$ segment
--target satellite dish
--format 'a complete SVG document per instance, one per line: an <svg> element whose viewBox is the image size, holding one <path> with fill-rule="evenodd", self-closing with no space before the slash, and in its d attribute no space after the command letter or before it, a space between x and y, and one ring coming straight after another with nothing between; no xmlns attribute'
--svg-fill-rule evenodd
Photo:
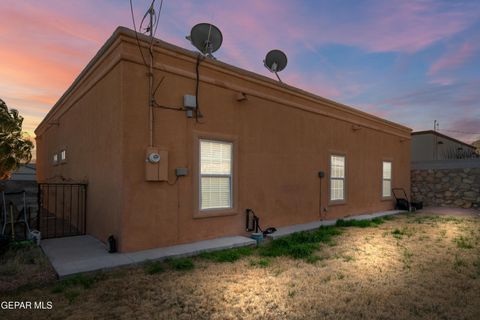
<svg viewBox="0 0 480 320"><path fill-rule="evenodd" d="M286 67L287 63L287 57L285 53L280 50L275 49L268 52L263 62L264 62L265 67L273 73L275 73L279 81L282 82L280 78L277 73L281 71Z"/></svg>
<svg viewBox="0 0 480 320"><path fill-rule="evenodd" d="M223 38L221 31L215 26L211 24L207 23L199 23L192 28L190 35L186 37L200 52L214 59L212 53L218 50L221 46Z"/></svg>

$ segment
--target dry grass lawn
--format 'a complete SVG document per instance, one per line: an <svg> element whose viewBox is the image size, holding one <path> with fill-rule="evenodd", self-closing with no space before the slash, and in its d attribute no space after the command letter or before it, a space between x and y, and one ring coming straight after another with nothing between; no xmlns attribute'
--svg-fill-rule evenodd
<svg viewBox="0 0 480 320"><path fill-rule="evenodd" d="M179 271L174 269L190 269L188 263L173 267L166 264L150 265L146 267L125 268L91 277L76 278L69 283L61 282L34 289L11 292L0 297L4 301L52 301L55 307L49 311L1 311L8 319L39 318L66 319L480 319L480 218L474 217L429 216L425 214L399 216L376 227L360 228L353 227L343 228L343 233L333 238L333 243L323 244L315 254L318 258L307 261L283 257L266 258L259 256L257 251L234 262L219 263L199 257L193 259L194 269Z"/></svg>

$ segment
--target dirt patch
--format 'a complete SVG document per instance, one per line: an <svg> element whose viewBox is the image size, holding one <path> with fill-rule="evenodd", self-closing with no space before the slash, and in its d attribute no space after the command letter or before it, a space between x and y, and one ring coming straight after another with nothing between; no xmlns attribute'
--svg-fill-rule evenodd
<svg viewBox="0 0 480 320"><path fill-rule="evenodd" d="M343 232L328 243L321 243L315 254L316 259L294 259L287 257L262 257L257 250L233 262L219 262L199 257L193 259L195 267L191 270L177 271L167 266L159 268L145 267L125 268L95 276L95 280L83 279L72 281L57 290L52 286L11 293L1 299L12 301L52 301L54 308L49 311L8 311L8 319L43 316L55 319L78 319L101 318L127 319L138 318L167 319L418 319L480 319L480 219L472 217L433 216L423 213L399 216L375 227L361 228L343 228Z"/></svg>

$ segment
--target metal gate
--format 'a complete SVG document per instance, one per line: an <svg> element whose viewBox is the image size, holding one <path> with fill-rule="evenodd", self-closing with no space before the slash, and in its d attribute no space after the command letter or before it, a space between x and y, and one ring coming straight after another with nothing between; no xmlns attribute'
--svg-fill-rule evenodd
<svg viewBox="0 0 480 320"><path fill-rule="evenodd" d="M37 228L41 233L41 238L53 238L80 235L86 234L86 196L87 184L53 183L40 183L38 186L38 205Z"/></svg>

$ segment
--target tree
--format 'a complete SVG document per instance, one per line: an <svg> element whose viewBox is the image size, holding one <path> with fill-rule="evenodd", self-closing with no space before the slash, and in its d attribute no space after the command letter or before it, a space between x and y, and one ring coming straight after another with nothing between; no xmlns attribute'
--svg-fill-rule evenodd
<svg viewBox="0 0 480 320"><path fill-rule="evenodd" d="M13 171L19 167L21 163L26 163L30 162L32 155L33 143L25 135L22 129L23 118L16 109L9 109L4 101L0 98L0 180L8 179Z"/></svg>

